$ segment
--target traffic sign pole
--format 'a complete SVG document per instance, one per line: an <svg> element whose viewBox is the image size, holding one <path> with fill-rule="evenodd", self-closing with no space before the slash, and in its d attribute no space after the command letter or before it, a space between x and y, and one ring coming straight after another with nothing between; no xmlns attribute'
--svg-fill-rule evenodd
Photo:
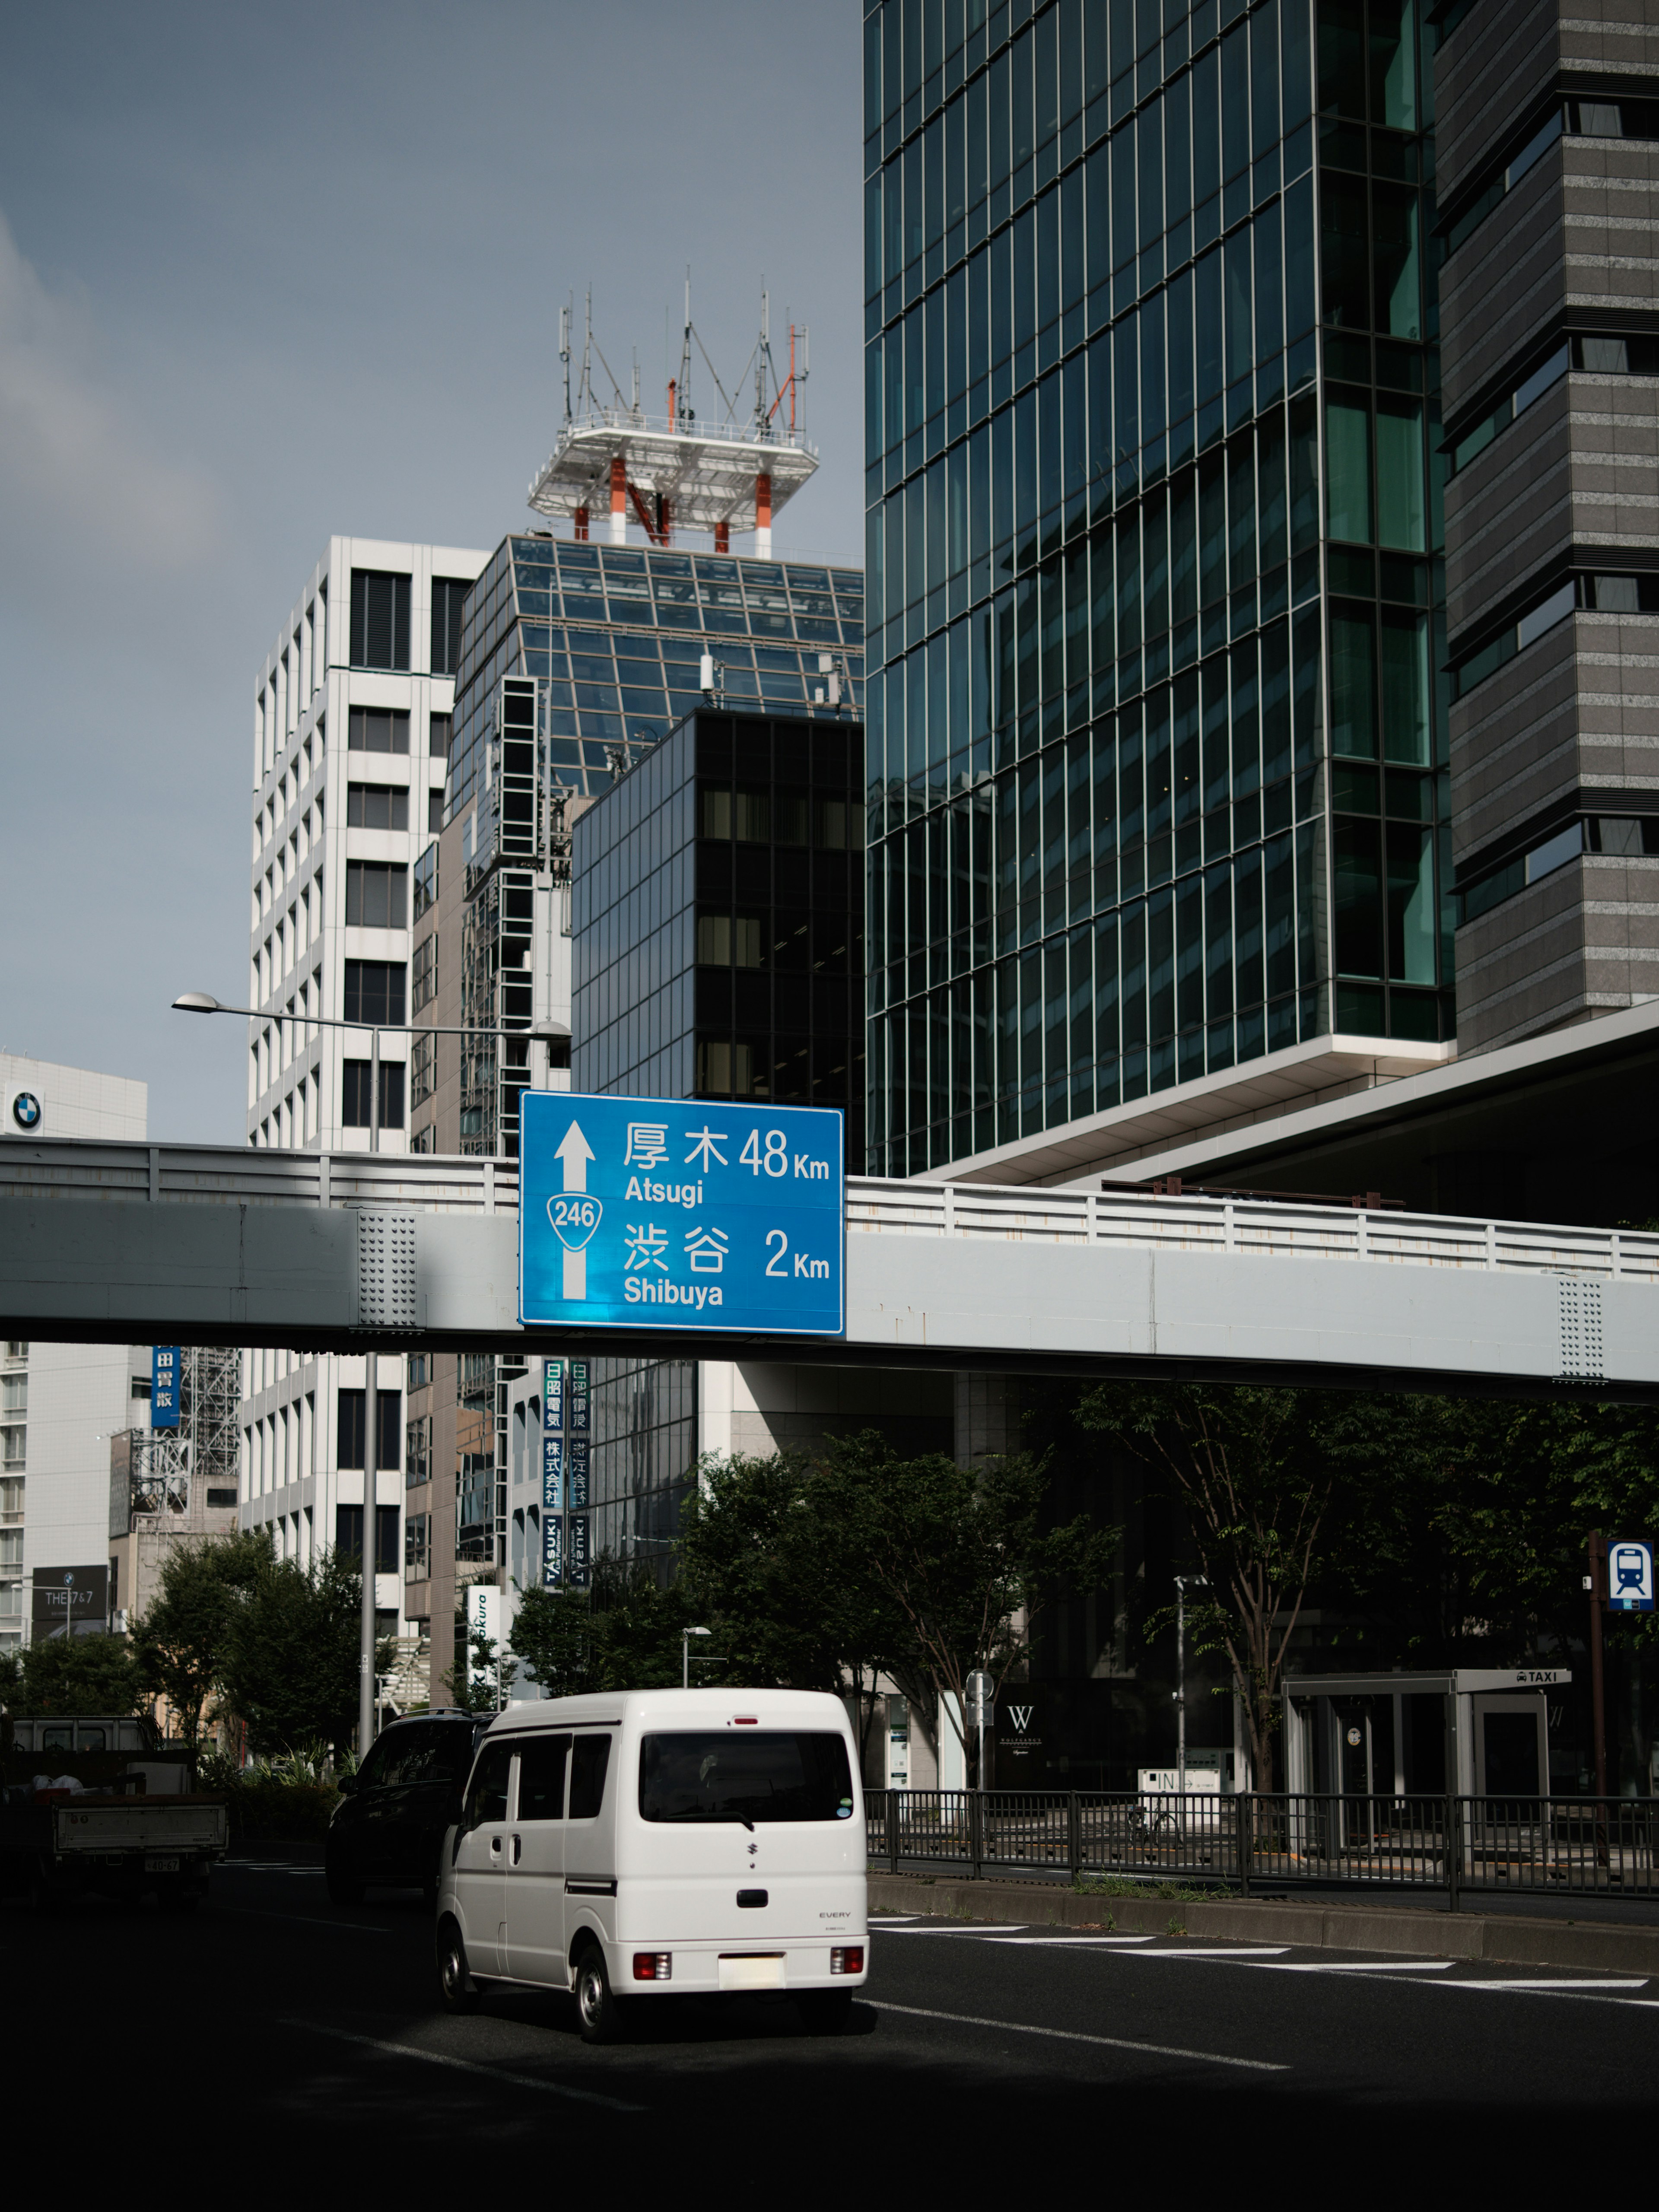
<svg viewBox="0 0 1659 2212"><path fill-rule="evenodd" d="M1603 1673L1602 1616L1607 1589L1607 1547L1601 1531L1593 1531L1589 1538L1590 1601L1590 1644L1594 1753L1597 1800L1605 1801L1607 1792ZM1598 1803L1596 1823L1596 1855L1599 1866L1608 1863L1605 1803Z"/></svg>

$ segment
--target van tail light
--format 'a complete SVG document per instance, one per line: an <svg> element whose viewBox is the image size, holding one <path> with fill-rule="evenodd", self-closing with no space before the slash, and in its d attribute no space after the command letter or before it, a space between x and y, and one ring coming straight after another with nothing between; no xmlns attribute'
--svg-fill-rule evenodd
<svg viewBox="0 0 1659 2212"><path fill-rule="evenodd" d="M665 1981L672 1978L672 1954L667 1953L638 1953L633 1956L633 1978L636 1982Z"/></svg>
<svg viewBox="0 0 1659 2212"><path fill-rule="evenodd" d="M830 1971L832 1974L841 1973L855 1974L864 1972L865 1953L863 1947L839 1947L832 1948L830 1954Z"/></svg>

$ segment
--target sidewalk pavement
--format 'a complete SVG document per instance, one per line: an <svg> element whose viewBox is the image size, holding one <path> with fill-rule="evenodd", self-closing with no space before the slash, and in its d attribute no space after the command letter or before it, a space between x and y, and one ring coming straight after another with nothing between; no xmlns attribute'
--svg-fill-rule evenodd
<svg viewBox="0 0 1659 2212"><path fill-rule="evenodd" d="M1146 1896L1099 1896L1048 1884L896 1876L872 1869L869 1876L870 1911L1000 1923L1157 1933L1176 1928L1190 1936L1371 1953L1398 1954L1659 1974L1659 1927L1462 1911L1453 1914L1414 1907L1285 1899L1234 1899L1177 1902Z"/></svg>

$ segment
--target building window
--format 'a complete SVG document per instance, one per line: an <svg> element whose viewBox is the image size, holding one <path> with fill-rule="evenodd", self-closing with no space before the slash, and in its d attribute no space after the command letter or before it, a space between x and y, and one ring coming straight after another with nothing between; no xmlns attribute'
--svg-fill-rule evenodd
<svg viewBox="0 0 1659 2212"><path fill-rule="evenodd" d="M414 919L417 922L428 909L435 906L438 894L438 847L434 844L428 847L416 863L414 872Z"/></svg>
<svg viewBox="0 0 1659 2212"><path fill-rule="evenodd" d="M345 1021L360 1022L369 1029L403 1029L404 1012L404 968L399 960L347 960L345 966Z"/></svg>
<svg viewBox="0 0 1659 2212"><path fill-rule="evenodd" d="M337 1395L337 1468L361 1470L363 1466L365 1390L343 1388ZM379 1430L377 1441L378 1465L380 1471L394 1470L401 1465L402 1395L399 1390L376 1390Z"/></svg>
<svg viewBox="0 0 1659 2212"><path fill-rule="evenodd" d="M398 1572L400 1509L394 1505L376 1505L376 1574L390 1574ZM336 1509L336 1547L343 1557L355 1560L361 1559L362 1546L362 1506L340 1504Z"/></svg>
<svg viewBox="0 0 1659 2212"><path fill-rule="evenodd" d="M371 1061L346 1060L343 1066L343 1127L370 1128ZM404 1067L400 1063L380 1063L380 1105L379 1125L383 1129L404 1127Z"/></svg>
<svg viewBox="0 0 1659 2212"><path fill-rule="evenodd" d="M432 675L453 676L459 666L462 609L464 601L471 586L468 580L434 577L432 586L430 643L430 668Z"/></svg>
<svg viewBox="0 0 1659 2212"><path fill-rule="evenodd" d="M348 927L403 928L407 926L408 872L406 866L351 860L347 862L346 921Z"/></svg>
<svg viewBox="0 0 1659 2212"><path fill-rule="evenodd" d="M437 987L437 956L438 942L435 931L416 945L412 964L412 1001L415 1011L419 1012L434 997ZM417 1088L416 1093L416 1103L425 1094Z"/></svg>
<svg viewBox="0 0 1659 2212"><path fill-rule="evenodd" d="M405 1443L405 1478L407 1488L412 1488L428 1481L430 1474L432 1417L425 1414L406 1423Z"/></svg>
<svg viewBox="0 0 1659 2212"><path fill-rule="evenodd" d="M452 714L433 713L428 717L428 753L433 759L448 759L453 739L453 717Z"/></svg>
<svg viewBox="0 0 1659 2212"><path fill-rule="evenodd" d="M407 788L352 782L348 787L348 826L380 830L406 830L409 826L409 793Z"/></svg>
<svg viewBox="0 0 1659 2212"><path fill-rule="evenodd" d="M404 574L353 569L349 658L353 667L403 672L410 669L410 576Z"/></svg>
<svg viewBox="0 0 1659 2212"><path fill-rule="evenodd" d="M428 833L436 836L443 828L444 794L441 787L428 790L427 827Z"/></svg>
<svg viewBox="0 0 1659 2212"><path fill-rule="evenodd" d="M348 750L387 753L407 756L410 750L410 715L405 712L352 707L348 720Z"/></svg>
<svg viewBox="0 0 1659 2212"><path fill-rule="evenodd" d="M413 1583L428 1579L430 1572L429 1516L426 1514L410 1515L405 1523L404 1550L404 1580Z"/></svg>
<svg viewBox="0 0 1659 2212"><path fill-rule="evenodd" d="M410 1392L428 1387L430 1381L430 1365L428 1354L409 1354L406 1359L406 1373L407 1387Z"/></svg>

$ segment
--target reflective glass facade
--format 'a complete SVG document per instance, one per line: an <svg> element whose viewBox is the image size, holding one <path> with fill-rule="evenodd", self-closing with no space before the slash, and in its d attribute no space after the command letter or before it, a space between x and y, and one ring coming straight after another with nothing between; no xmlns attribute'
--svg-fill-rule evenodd
<svg viewBox="0 0 1659 2212"><path fill-rule="evenodd" d="M605 748L625 737L656 738L699 703L699 657L708 650L722 664L722 690L732 701L787 707L805 703L823 682L817 655L830 651L844 653L855 697L863 696L864 580L856 570L732 556L563 541L537 535L507 538L468 596L463 614L447 806L452 819L477 792L491 808L495 695L503 675L538 678L546 684L553 771L566 786L592 795L611 782Z"/></svg>
<svg viewBox="0 0 1659 2212"><path fill-rule="evenodd" d="M851 715L764 716L702 709L675 730L575 823L573 837L573 1089L665 1097L744 1097L842 1108L848 1118L849 1160L861 1161L864 1093L864 860L860 842L863 728Z"/></svg>
<svg viewBox="0 0 1659 2212"><path fill-rule="evenodd" d="M865 17L871 1169L920 1173L1332 1030L1433 1039L1452 1030L1437 397L1429 56L1410 0L1209 0L883 1Z"/></svg>

